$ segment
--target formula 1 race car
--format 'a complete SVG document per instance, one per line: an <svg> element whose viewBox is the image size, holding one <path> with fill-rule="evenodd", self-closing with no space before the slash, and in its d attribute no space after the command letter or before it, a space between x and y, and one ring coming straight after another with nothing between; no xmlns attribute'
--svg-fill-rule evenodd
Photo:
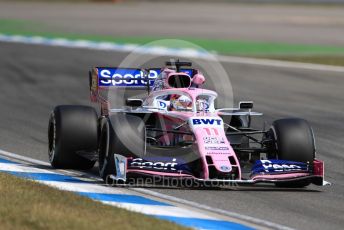
<svg viewBox="0 0 344 230"><path fill-rule="evenodd" d="M133 178L157 177L167 179L191 180L200 183L233 183L238 184L273 183L278 186L289 187L303 187L310 184L325 185L324 176L324 163L315 158L315 143L312 129L306 120L295 118L287 118L274 121L268 130L260 130L251 128L251 118L263 115L252 111L253 102L249 101L240 102L237 108L215 109L216 92L202 88L206 78L199 70L191 68L191 62L166 62L166 67L149 69L99 67L91 69L89 78L91 101L100 104L100 117L93 107L74 105L62 105L55 107L50 117L48 134L49 144L49 161L54 168L91 169L98 160L100 176L108 183L126 183ZM126 91L142 91L146 95L138 99L127 96ZM122 97L124 102L124 106L117 106Z"/></svg>

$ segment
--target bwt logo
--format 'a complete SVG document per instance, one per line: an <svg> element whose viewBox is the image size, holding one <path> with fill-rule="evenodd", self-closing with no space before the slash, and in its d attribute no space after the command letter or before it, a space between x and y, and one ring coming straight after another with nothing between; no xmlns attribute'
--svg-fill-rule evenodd
<svg viewBox="0 0 344 230"><path fill-rule="evenodd" d="M194 125L220 125L222 124L222 120L220 119L192 119L193 126Z"/></svg>
<svg viewBox="0 0 344 230"><path fill-rule="evenodd" d="M147 82L147 80L143 78L143 73L141 70L135 69L99 69L99 85L102 86L113 86L126 87L124 86L139 87L146 86ZM151 85L152 85L154 81L158 76L159 75L158 71L152 70L150 70L148 76L150 86Z"/></svg>

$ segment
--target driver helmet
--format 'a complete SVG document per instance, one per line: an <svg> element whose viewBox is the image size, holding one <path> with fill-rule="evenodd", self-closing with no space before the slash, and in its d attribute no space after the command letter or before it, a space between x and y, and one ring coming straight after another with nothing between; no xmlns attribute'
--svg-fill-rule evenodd
<svg viewBox="0 0 344 230"><path fill-rule="evenodd" d="M192 101L189 97L182 95L172 95L170 101L171 106L171 110L192 110Z"/></svg>

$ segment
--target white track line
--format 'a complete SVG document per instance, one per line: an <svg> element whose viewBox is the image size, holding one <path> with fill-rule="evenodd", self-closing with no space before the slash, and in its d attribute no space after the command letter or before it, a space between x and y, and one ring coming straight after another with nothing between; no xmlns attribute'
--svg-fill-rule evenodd
<svg viewBox="0 0 344 230"><path fill-rule="evenodd" d="M222 62L232 63L245 64L255 65L266 66L279 67L288 68L301 69L310 70L327 71L340 72L344 72L344 67L339 66L323 65L319 64L303 63L299 62L283 61L266 59L248 58L240 57L226 56L220 55L216 57L218 58L217 59Z"/></svg>
<svg viewBox="0 0 344 230"><path fill-rule="evenodd" d="M35 164L37 164L45 166L50 166L50 164L49 163L44 161L38 160L28 157L20 155L3 150L0 149L0 154L8 157L12 159L22 160L23 161Z"/></svg>
<svg viewBox="0 0 344 230"><path fill-rule="evenodd" d="M97 193L116 194L129 194L120 189L115 189L112 187L103 186L99 184L77 183L70 182L50 181L41 181L39 182L53 187L58 189L63 190L74 192L80 192Z"/></svg>
<svg viewBox="0 0 344 230"><path fill-rule="evenodd" d="M127 203L122 203L107 201L102 201L102 203L108 204L114 206L127 209L131 211L143 213L149 215L156 215L167 216L180 217L197 218L213 220L218 220L217 218L211 217L212 216L202 214L198 212L194 212L190 210L185 209L174 206L170 206L150 205L139 204Z"/></svg>
<svg viewBox="0 0 344 230"><path fill-rule="evenodd" d="M316 64L274 60L239 57L216 55L199 50L183 48L177 49L178 48L156 47L144 47L134 44L121 44L109 42L99 42L84 40L71 40L63 38L48 38L37 36L30 37L30 36L0 34L0 42L21 43L27 44L51 46L73 48L79 48L105 51L126 52L130 52L134 51L138 53L154 55L167 55L185 57L203 59L211 61L219 61L227 63L247 64L254 65L287 68L323 71L344 72L344 67Z"/></svg>
<svg viewBox="0 0 344 230"><path fill-rule="evenodd" d="M212 213L219 214L254 224L272 229L292 230L292 228L282 225L278 224L268 221L237 213L215 208L195 202L186 200L156 192L147 189L139 188L127 188L130 190L165 200L175 202L196 208L197 209L204 210ZM46 162L42 161L23 156L13 153L6 151L0 149L0 155L13 159L24 161L31 163L46 165L50 165ZM67 186L62 184L58 185L58 182L54 185L63 187ZM84 191L83 188L80 188L80 192ZM94 177L94 174L89 176ZM43 182L46 183L48 182Z"/></svg>
<svg viewBox="0 0 344 230"><path fill-rule="evenodd" d="M26 166L18 164L12 164L4 163L0 163L0 166L1 170L12 172L16 172L33 173L46 173L53 174L55 173L51 171L38 168L35 168L30 166Z"/></svg>

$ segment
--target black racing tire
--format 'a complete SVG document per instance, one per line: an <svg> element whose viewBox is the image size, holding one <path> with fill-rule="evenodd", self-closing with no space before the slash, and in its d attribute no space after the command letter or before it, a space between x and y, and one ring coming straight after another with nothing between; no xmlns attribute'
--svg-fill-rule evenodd
<svg viewBox="0 0 344 230"><path fill-rule="evenodd" d="M145 149L145 125L141 118L136 116L125 114L116 114L108 118L104 119L101 130L101 134L99 146L99 174L102 179L108 184L115 184L119 183L110 178L111 175L116 176L116 170L114 154L118 154L127 157L131 156L135 157L139 157L144 153Z"/></svg>
<svg viewBox="0 0 344 230"><path fill-rule="evenodd" d="M48 131L49 153L49 161L54 168L71 169L91 169L94 165L96 161L82 157L82 152L96 152L98 145L98 121L97 114L94 108L86 106L72 105L62 105L56 107L50 115Z"/></svg>
<svg viewBox="0 0 344 230"><path fill-rule="evenodd" d="M278 159L282 160L286 160L299 162L308 163L310 168L313 169L313 163L315 156L315 144L314 135L311 127L307 121L303 119L295 118L287 118L274 121L270 130L272 134L275 144L275 148L276 154ZM280 182L276 183L277 186L282 187L292 187L296 188L308 186L310 183L310 181L303 181L287 182Z"/></svg>

